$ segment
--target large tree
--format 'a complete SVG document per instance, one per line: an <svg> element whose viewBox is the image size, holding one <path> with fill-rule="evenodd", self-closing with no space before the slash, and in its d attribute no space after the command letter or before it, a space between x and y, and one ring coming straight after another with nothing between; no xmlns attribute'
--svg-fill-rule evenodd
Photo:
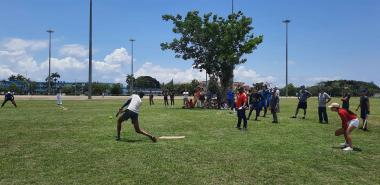
<svg viewBox="0 0 380 185"><path fill-rule="evenodd" d="M138 88L160 88L160 82L156 79L150 76L141 76L135 79L135 84L134 86Z"/></svg>
<svg viewBox="0 0 380 185"><path fill-rule="evenodd" d="M242 56L246 54L252 53L255 48L263 41L263 35L255 37L253 33L252 18L247 17L241 12L235 13L230 15L226 18L220 17L211 13L205 14L202 18L197 11L192 11L187 13L185 19L180 15L164 15L163 20L168 21L172 21L174 25L173 32L179 35L179 38L175 38L169 43L161 43L162 50L172 50L176 53L175 57L187 60L193 60L193 67L200 70L205 70L211 77L215 77L219 79L222 87L222 95L224 97L229 86L231 86L233 81L233 71L236 65L244 63L248 60Z"/></svg>

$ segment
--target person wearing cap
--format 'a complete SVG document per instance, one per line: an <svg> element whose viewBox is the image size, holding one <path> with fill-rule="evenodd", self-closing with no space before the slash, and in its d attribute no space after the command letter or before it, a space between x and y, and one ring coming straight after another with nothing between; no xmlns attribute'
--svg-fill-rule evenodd
<svg viewBox="0 0 380 185"><path fill-rule="evenodd" d="M328 123L328 118L326 110L326 104L330 102L331 101L331 97L321 88L319 89L318 100L318 110L319 122L322 123Z"/></svg>
<svg viewBox="0 0 380 185"><path fill-rule="evenodd" d="M336 130L335 132L335 136L337 136L344 135L345 141L345 143L341 143L341 148L342 146L344 151L351 151L353 150L352 143L351 133L356 127L357 129L359 125L359 121L355 113L340 107L341 106L337 103L332 103L329 107L333 112L337 112L341 119L342 123L342 128Z"/></svg>
<svg viewBox="0 0 380 185"><path fill-rule="evenodd" d="M121 126L122 122L127 121L130 117L136 133L138 133L144 135L150 138L153 142L157 142L157 138L151 135L144 130L140 128L138 118L142 102L141 97L142 99L144 95L141 91L138 95L134 94L131 95L126 102L119 110L116 116L118 117L117 124L117 132L116 141L120 141L120 136ZM122 110L126 107L128 107L124 110Z"/></svg>
<svg viewBox="0 0 380 185"><path fill-rule="evenodd" d="M368 116L370 113L370 106L369 99L367 95L368 91L366 90L362 90L360 99L360 103L356 109L357 112L360 107L360 116L362 120L363 125L361 129L363 129L363 131L368 131L367 120Z"/></svg>
<svg viewBox="0 0 380 185"><path fill-rule="evenodd" d="M238 120L236 128L241 129L241 122L243 119L244 123L243 128L246 129L247 129L247 120L245 112L246 111L247 101L248 101L246 93L244 91L244 87L240 87L239 89L239 93L237 95L236 105L237 113Z"/></svg>
<svg viewBox="0 0 380 185"><path fill-rule="evenodd" d="M304 110L304 114L303 119L305 119L307 106L307 99L313 95L310 92L305 89L305 86L301 86L301 89L299 95L298 93L298 98L299 102L297 106L297 108L295 114L292 118L296 118L298 114L299 109L303 109Z"/></svg>
<svg viewBox="0 0 380 185"><path fill-rule="evenodd" d="M7 92L5 95L3 103L2 102L1 109L8 101L12 101L11 102L14 106L15 107L17 108L16 102L15 102L13 94L11 92Z"/></svg>

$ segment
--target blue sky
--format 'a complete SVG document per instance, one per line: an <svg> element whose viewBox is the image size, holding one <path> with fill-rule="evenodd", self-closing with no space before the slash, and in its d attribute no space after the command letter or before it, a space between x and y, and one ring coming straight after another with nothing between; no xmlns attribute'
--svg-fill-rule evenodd
<svg viewBox="0 0 380 185"><path fill-rule="evenodd" d="M261 81L268 81L278 86L283 86L285 82L285 27L281 21L286 18L293 20L289 25L289 81L298 85L304 84L311 85L321 80L334 79L347 79L373 81L380 86L380 78L377 74L380 64L380 0L320 0L316 1L298 0L235 0L235 11L241 10L253 19L254 33L258 35L264 35L264 41L252 54L245 56L249 61L235 69L235 80L249 83ZM189 81L193 78L203 80L205 75L191 69L192 62L176 59L171 51L161 51L159 43L172 40L175 36L171 31L172 27L171 23L162 21L162 14L183 14L192 10L199 10L202 14L212 12L221 16L227 16L231 11L231 0L93 0L93 28L94 66L94 77L95 81L123 82L126 74L130 73L131 52L129 38L136 38L134 54L135 62L135 75L150 75L165 83L173 78L175 82ZM44 79L47 75L47 60L48 54L46 29L50 28L56 31L53 35L53 58L52 71L57 71L62 74L62 81L87 81L87 73L88 23L89 1L67 0L0 0L0 79L6 78L9 74L22 73L36 80Z"/></svg>

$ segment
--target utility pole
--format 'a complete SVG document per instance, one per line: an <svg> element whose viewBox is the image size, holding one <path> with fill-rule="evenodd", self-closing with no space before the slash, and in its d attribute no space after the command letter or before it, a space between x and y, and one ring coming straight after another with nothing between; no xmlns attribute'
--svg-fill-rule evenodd
<svg viewBox="0 0 380 185"><path fill-rule="evenodd" d="M286 27L286 92L285 94L287 98L288 96L288 25L290 22L290 20L286 19L288 20L284 20L283 23L285 23Z"/></svg>
<svg viewBox="0 0 380 185"><path fill-rule="evenodd" d="M131 75L132 77L130 86L131 94L133 94L134 84L133 80L134 78L133 64L134 60L133 62L134 58L134 43L135 39L131 39L129 40L131 43L131 51L132 55L131 58Z"/></svg>
<svg viewBox="0 0 380 185"><path fill-rule="evenodd" d="M54 31L50 29L46 31L49 33L49 57L48 61L49 59L48 75L48 95L50 95L51 89L51 77L50 79L51 73L51 35Z"/></svg>
<svg viewBox="0 0 380 185"><path fill-rule="evenodd" d="M92 99L92 0L90 0L90 8L89 25L89 68L88 85L88 99Z"/></svg>

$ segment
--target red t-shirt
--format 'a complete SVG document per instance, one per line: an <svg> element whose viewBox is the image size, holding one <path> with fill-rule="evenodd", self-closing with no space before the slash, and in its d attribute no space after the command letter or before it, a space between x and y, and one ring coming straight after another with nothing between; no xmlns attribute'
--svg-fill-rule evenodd
<svg viewBox="0 0 380 185"><path fill-rule="evenodd" d="M242 106L247 104L248 98L247 100L247 95L244 93L239 93L237 96L236 107L238 108Z"/></svg>
<svg viewBox="0 0 380 185"><path fill-rule="evenodd" d="M342 121L342 128L346 128L348 127L348 123L352 120L356 119L358 117L354 114L350 114L346 109L340 108L339 107L338 113Z"/></svg>

